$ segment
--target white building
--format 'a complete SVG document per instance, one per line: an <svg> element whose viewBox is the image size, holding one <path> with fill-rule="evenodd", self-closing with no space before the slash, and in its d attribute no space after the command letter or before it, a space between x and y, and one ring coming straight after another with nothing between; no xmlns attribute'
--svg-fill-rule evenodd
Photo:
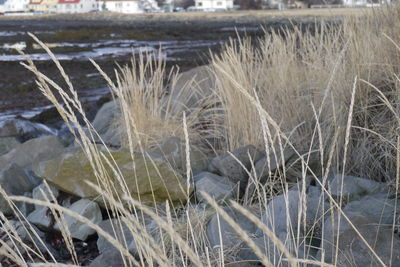
<svg viewBox="0 0 400 267"><path fill-rule="evenodd" d="M98 10L97 9L97 4L96 0L59 0L57 6L57 13L85 13Z"/></svg>
<svg viewBox="0 0 400 267"><path fill-rule="evenodd" d="M0 14L4 13L5 9L4 0L0 0Z"/></svg>
<svg viewBox="0 0 400 267"><path fill-rule="evenodd" d="M4 12L23 12L28 10L29 0L6 0L4 4Z"/></svg>
<svg viewBox="0 0 400 267"><path fill-rule="evenodd" d="M375 7L383 5L390 5L392 1L390 0L381 0L377 1L369 0L343 0L343 5L348 6L360 6Z"/></svg>
<svg viewBox="0 0 400 267"><path fill-rule="evenodd" d="M195 0L195 5L196 9L208 11L207 10L213 11L214 10L223 10L232 9L233 7L233 0Z"/></svg>
<svg viewBox="0 0 400 267"><path fill-rule="evenodd" d="M152 0L98 0L97 3L99 12L100 11L108 11L113 12L133 14L136 13L142 13L146 11L158 10L159 8L156 1Z"/></svg>
<svg viewBox="0 0 400 267"><path fill-rule="evenodd" d="M367 3L367 1L365 0L343 0L343 5L348 6L365 6Z"/></svg>

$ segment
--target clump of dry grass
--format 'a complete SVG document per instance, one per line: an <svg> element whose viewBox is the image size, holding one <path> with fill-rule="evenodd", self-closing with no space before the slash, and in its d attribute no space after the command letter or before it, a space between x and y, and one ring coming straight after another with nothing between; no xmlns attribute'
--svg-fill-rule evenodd
<svg viewBox="0 0 400 267"><path fill-rule="evenodd" d="M255 99L299 151L319 150L322 162L326 162L328 156L326 152L336 138L335 167L339 167L344 149L344 139L354 77L358 77L354 105L354 119L352 125L346 171L379 180L389 181L395 177L395 147L398 130L399 103L398 68L400 51L396 46L399 42L400 31L399 8L391 7L378 10L372 15L346 19L341 25L320 24L315 32L298 28L281 30L267 34L257 42L259 46L254 46L249 39L230 43L220 56L213 56L213 66L216 72L219 96L225 110L226 137L229 150L250 143L262 148L276 147L279 142L279 134L269 123L263 122L261 113L245 94ZM392 105L394 110L388 109L388 104Z"/></svg>
<svg viewBox="0 0 400 267"><path fill-rule="evenodd" d="M116 84L113 83L94 61L92 61L99 71L107 81L113 93L121 107L122 119L116 126L122 133L123 145L134 150L143 150L163 139L167 137L177 136L184 140L185 137L183 123L184 116L190 140L198 140L207 133L203 130L199 129L206 119L202 114L204 107L209 106L210 96L202 95L198 97L200 101L189 107L186 102L194 94L202 94L198 91L190 90L195 87L194 79L189 80L180 87L176 87L175 85L180 77L176 68L167 73L165 67L165 63L160 53L159 57L148 53L140 53L138 59L133 57L130 65L120 66L116 72Z"/></svg>

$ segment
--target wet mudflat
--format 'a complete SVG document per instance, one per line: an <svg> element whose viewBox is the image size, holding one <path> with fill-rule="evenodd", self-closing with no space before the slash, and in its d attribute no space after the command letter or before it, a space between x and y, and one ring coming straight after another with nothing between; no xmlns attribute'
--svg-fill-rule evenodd
<svg viewBox="0 0 400 267"><path fill-rule="evenodd" d="M94 59L110 77L114 78L114 69L119 65L129 64L132 57L144 52L149 53L166 60L168 69L177 67L183 71L199 65L208 64L210 52L217 53L231 38L235 39L245 36L258 37L269 31L296 23L310 23L313 18L304 18L291 21L286 18L270 16L266 17L244 16L232 17L225 14L212 17L202 17L197 14L194 18L171 15L167 16L140 15L136 16L93 14L86 15L65 15L11 18L5 17L0 18L0 117L4 119L20 115L28 118L37 114L49 105L48 101L43 97L37 88L34 76L19 63L24 59L17 49L22 51L34 60L39 70L63 86L62 78L47 54L27 33L32 33L48 46L61 62L79 94L89 102L107 94L106 83L88 59Z"/></svg>

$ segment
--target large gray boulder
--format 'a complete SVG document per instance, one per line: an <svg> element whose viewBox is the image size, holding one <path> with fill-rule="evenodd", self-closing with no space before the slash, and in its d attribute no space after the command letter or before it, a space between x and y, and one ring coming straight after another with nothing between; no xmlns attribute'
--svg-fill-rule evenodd
<svg viewBox="0 0 400 267"><path fill-rule="evenodd" d="M54 218L49 208L43 206L36 209L31 213L29 214L27 218L28 222L29 222L34 225L40 229L44 231L47 231L52 230L52 227L54 223Z"/></svg>
<svg viewBox="0 0 400 267"><path fill-rule="evenodd" d="M314 259L317 253L314 247L318 247L322 232L322 226L324 215L329 209L329 205L320 194L303 194L301 190L294 188L286 193L275 197L269 202L264 213L261 218L262 222L266 225L285 246L288 251L297 257L304 258ZM269 258L276 263L279 262L279 266L287 266L287 263L282 262L282 254L276 246L276 242L272 240L259 229L254 240L265 254L269 255ZM258 258L246 244L240 250L240 258L247 260L258 260Z"/></svg>
<svg viewBox="0 0 400 267"><path fill-rule="evenodd" d="M387 194L377 194L375 195L367 195L356 201L353 201L347 204L345 208L343 209L345 213L348 212L353 213L357 212L369 217L372 223L387 225L391 225L396 218L394 217L400 215L400 206L397 204L395 199L389 198Z"/></svg>
<svg viewBox="0 0 400 267"><path fill-rule="evenodd" d="M122 220L114 219L103 220L99 225L99 227L115 238L121 245L129 249L132 254L137 254L137 248L135 244L135 241L131 232L127 225ZM97 242L97 246L99 253L103 253L108 250L113 249L117 249L109 242L100 233Z"/></svg>
<svg viewBox="0 0 400 267"><path fill-rule="evenodd" d="M0 156L6 154L18 146L21 143L14 137L3 137L1 138L0 139Z"/></svg>
<svg viewBox="0 0 400 267"><path fill-rule="evenodd" d="M0 186L5 192L8 196L22 196L27 193L31 192L41 181L33 175L33 173L25 170L16 164L11 164L2 171L0 173ZM0 195L0 211L7 215L12 215L12 210L7 200Z"/></svg>
<svg viewBox="0 0 400 267"><path fill-rule="evenodd" d="M53 202L53 198L57 199L60 193L58 189L51 185L46 185L45 183L41 183L41 184L34 188L32 192L32 198L36 200L45 201L50 200L48 201ZM39 205L35 205L35 207L36 209L40 207Z"/></svg>
<svg viewBox="0 0 400 267"><path fill-rule="evenodd" d="M336 174L332 180L328 183L328 189L331 193L332 197L336 199L343 197L344 202L348 202L359 199L363 196L370 194L386 193L388 192L388 188L387 184L378 182L368 179L352 176L343 176L340 174Z"/></svg>
<svg viewBox="0 0 400 267"><path fill-rule="evenodd" d="M215 93L215 86L216 78L210 66L206 65L191 69L191 70L181 73L175 83L170 84L171 87L170 94L164 98L164 105L170 105L169 112L173 112L175 114L182 114L183 110L188 113L192 110L201 107L205 99L212 97Z"/></svg>
<svg viewBox="0 0 400 267"><path fill-rule="evenodd" d="M187 190L189 190L189 195L193 190L193 186L188 187L184 178L172 168L167 162L138 154L133 159L130 151L126 150L112 151L110 156L106 151L105 154L109 161L115 161L124 179L124 184L118 181L114 173L104 160L105 170L108 174L109 178L109 182L113 184L115 190L113 193L121 197L127 189L133 198L139 199L145 204L163 203L168 199L171 203L178 204L186 202L188 198ZM83 198L94 199L98 200L99 204L103 205L101 196L99 199L99 193L91 186L88 183L98 184L98 180L86 155L82 152L80 148L68 149L64 154L59 155L51 160L38 164L35 170L37 175L64 192Z"/></svg>
<svg viewBox="0 0 400 267"><path fill-rule="evenodd" d="M14 137L21 142L25 142L25 141L43 136L50 135L56 135L57 131L39 123L33 123L25 120L17 119L11 119L4 121L0 122L0 137Z"/></svg>
<svg viewBox="0 0 400 267"><path fill-rule="evenodd" d="M17 203L16 201L16 206L18 210L19 213L21 214L25 217L27 217L30 213L34 211L35 207L33 204L26 202L22 201L18 201ZM32 198L32 193L30 192L26 192L23 196L28 198Z"/></svg>
<svg viewBox="0 0 400 267"><path fill-rule="evenodd" d="M346 219L342 217L340 221L340 225L338 225L338 213L337 212L331 217L326 219L324 226L324 233L321 247L325 253L324 261L328 263L333 263L337 257L337 266L382 266L377 259L362 240L360 236L350 225ZM345 213L352 223L382 261L387 266L400 266L399 260L400 256L400 238L393 231L390 225L375 223L378 215L371 216L355 211L347 211ZM318 256L321 257L321 251Z"/></svg>
<svg viewBox="0 0 400 267"><path fill-rule="evenodd" d="M123 123L121 109L120 104L118 100L114 100L103 105L97 113L94 120L92 124L97 133L98 133L105 144L117 147L121 146L122 142L126 139L126 131ZM100 141L97 134L93 134L96 142ZM89 131L86 132L89 133Z"/></svg>
<svg viewBox="0 0 400 267"><path fill-rule="evenodd" d="M247 185L249 177L248 173L257 161L262 158L263 154L259 151L252 145L248 145L237 149L231 152L214 158L211 162L209 166L209 171L220 175L226 177L236 184L239 184L242 191L243 192Z"/></svg>
<svg viewBox="0 0 400 267"><path fill-rule="evenodd" d="M285 148L287 149L283 149L283 153L281 153L280 149L277 149L276 154L272 153L272 152L267 156L262 157L261 159L256 162L255 167L255 172L256 176L261 184L264 184L269 176L271 172L272 172L279 168L285 163L289 161L295 155L294 151L290 148Z"/></svg>
<svg viewBox="0 0 400 267"><path fill-rule="evenodd" d="M145 152L148 155L152 158L165 161L169 163L173 169L182 171L182 173L186 174L186 149L185 142L178 137L169 137L162 140ZM190 161L191 173L194 175L198 174L198 173L207 169L208 161L207 155L195 146L190 145L189 149L190 153Z"/></svg>
<svg viewBox="0 0 400 267"><path fill-rule="evenodd" d="M322 197L314 196L308 196L301 191L293 190L289 190L287 193L274 197L268 204L265 212L262 217L263 223L274 232L279 234L284 233L288 234L292 233L296 236L299 232L302 235L307 233L313 228L320 229L323 214L327 211L329 207L328 203L324 201ZM313 234L317 234L317 230L316 232Z"/></svg>
<svg viewBox="0 0 400 267"><path fill-rule="evenodd" d="M8 153L0 157L0 170L5 168L8 164L14 163L18 165L23 168L30 169L35 166L40 162L52 159L56 157L63 152L64 146L60 139L56 136L45 136L34 139L32 139L18 146L14 149Z"/></svg>
<svg viewBox="0 0 400 267"><path fill-rule="evenodd" d="M82 199L70 205L69 210L91 221L92 223L97 224L101 223L102 219L102 214L98 204L92 201L86 199ZM82 222L73 216L68 215L64 215L64 219L63 222L69 231L71 237L84 241L86 240L88 236L94 234L95 230L88 225ZM58 222L54 225L54 229L60 231L61 227Z"/></svg>
<svg viewBox="0 0 400 267"><path fill-rule="evenodd" d="M234 183L232 183L229 179L207 172L202 172L193 178L195 182L196 197L198 201L202 202L204 199L200 192L204 191L205 192L210 195L213 199L218 200L223 200L235 197L235 193L237 192L237 188Z"/></svg>
<svg viewBox="0 0 400 267"><path fill-rule="evenodd" d="M130 261L125 260L121 254L121 252L116 249L109 249L111 250L106 250L93 260L89 266L90 267L123 267L127 266L124 261L128 262Z"/></svg>
<svg viewBox="0 0 400 267"><path fill-rule="evenodd" d="M218 214L214 214L211 218L206 227L206 234L211 248L220 247L222 241L225 250L226 249L231 249L241 243L242 241L240 237L236 232L222 216L219 216L219 224L218 221ZM253 235L256 233L257 229L256 225L250 220L239 212L228 207L224 209L230 217L240 226L242 230L246 231L249 235ZM221 242L220 235L222 238Z"/></svg>

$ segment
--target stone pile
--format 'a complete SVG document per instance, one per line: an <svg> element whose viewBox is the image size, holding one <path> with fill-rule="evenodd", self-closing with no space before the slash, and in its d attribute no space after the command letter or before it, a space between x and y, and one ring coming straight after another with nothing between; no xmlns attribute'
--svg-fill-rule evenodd
<svg viewBox="0 0 400 267"><path fill-rule="evenodd" d="M93 125L110 149L110 154L102 145L97 145L98 151L104 155L101 168L94 162L73 142L66 142L53 130L45 126L21 120L0 124L0 212L11 219L1 227L4 232L15 231L23 242L35 243L41 252L51 254L59 261L70 256L47 239L48 235L59 235L64 232L88 250L88 244L94 240L95 259L86 263L95 266L124 266L124 260L116 247L99 232L99 228L111 235L139 261L143 247L138 246L138 236L142 236L143 231L153 229L157 223L144 215L142 222L143 230L130 226L126 217L113 215L102 194L90 184L94 184L109 189L107 197L123 198L128 195L150 207L168 202L176 207L185 205L189 199L193 205L208 211L213 210L200 192L206 192L220 204L231 218L240 226L274 266L289 266L286 256L276 243L280 241L293 257L335 263L339 266L378 266L382 262L389 266L399 266L400 250L400 239L392 225L398 218L397 202L387 185L364 178L330 173L324 181L310 177L293 182L289 189L276 196L265 196L267 203L261 214L256 214L262 224L274 233L274 237L265 232L254 222L231 206L229 200L238 200L254 192L255 188L262 186L286 164L298 159L298 155L290 148L267 155L251 144L217 156L208 154L194 146L190 147L191 176L187 184L185 144L179 137L169 137L142 153L131 153L121 147L121 132L114 131L119 107L117 102L109 102L103 106L94 120ZM246 262L247 266L259 266L261 260L226 220L214 212L205 226L210 251L218 251L221 247L232 252L236 261ZM56 202L66 209L82 218L68 214L61 214L42 204L17 201L12 202L4 196L24 196L37 201ZM92 171L97 166L110 178L106 181L98 180L101 176ZM12 245L18 244L9 239L3 242ZM379 259L369 249L365 242L373 248ZM114 169L108 166L107 162L113 162ZM118 173L124 177L124 184L120 180ZM250 212L260 208L250 207Z"/></svg>

